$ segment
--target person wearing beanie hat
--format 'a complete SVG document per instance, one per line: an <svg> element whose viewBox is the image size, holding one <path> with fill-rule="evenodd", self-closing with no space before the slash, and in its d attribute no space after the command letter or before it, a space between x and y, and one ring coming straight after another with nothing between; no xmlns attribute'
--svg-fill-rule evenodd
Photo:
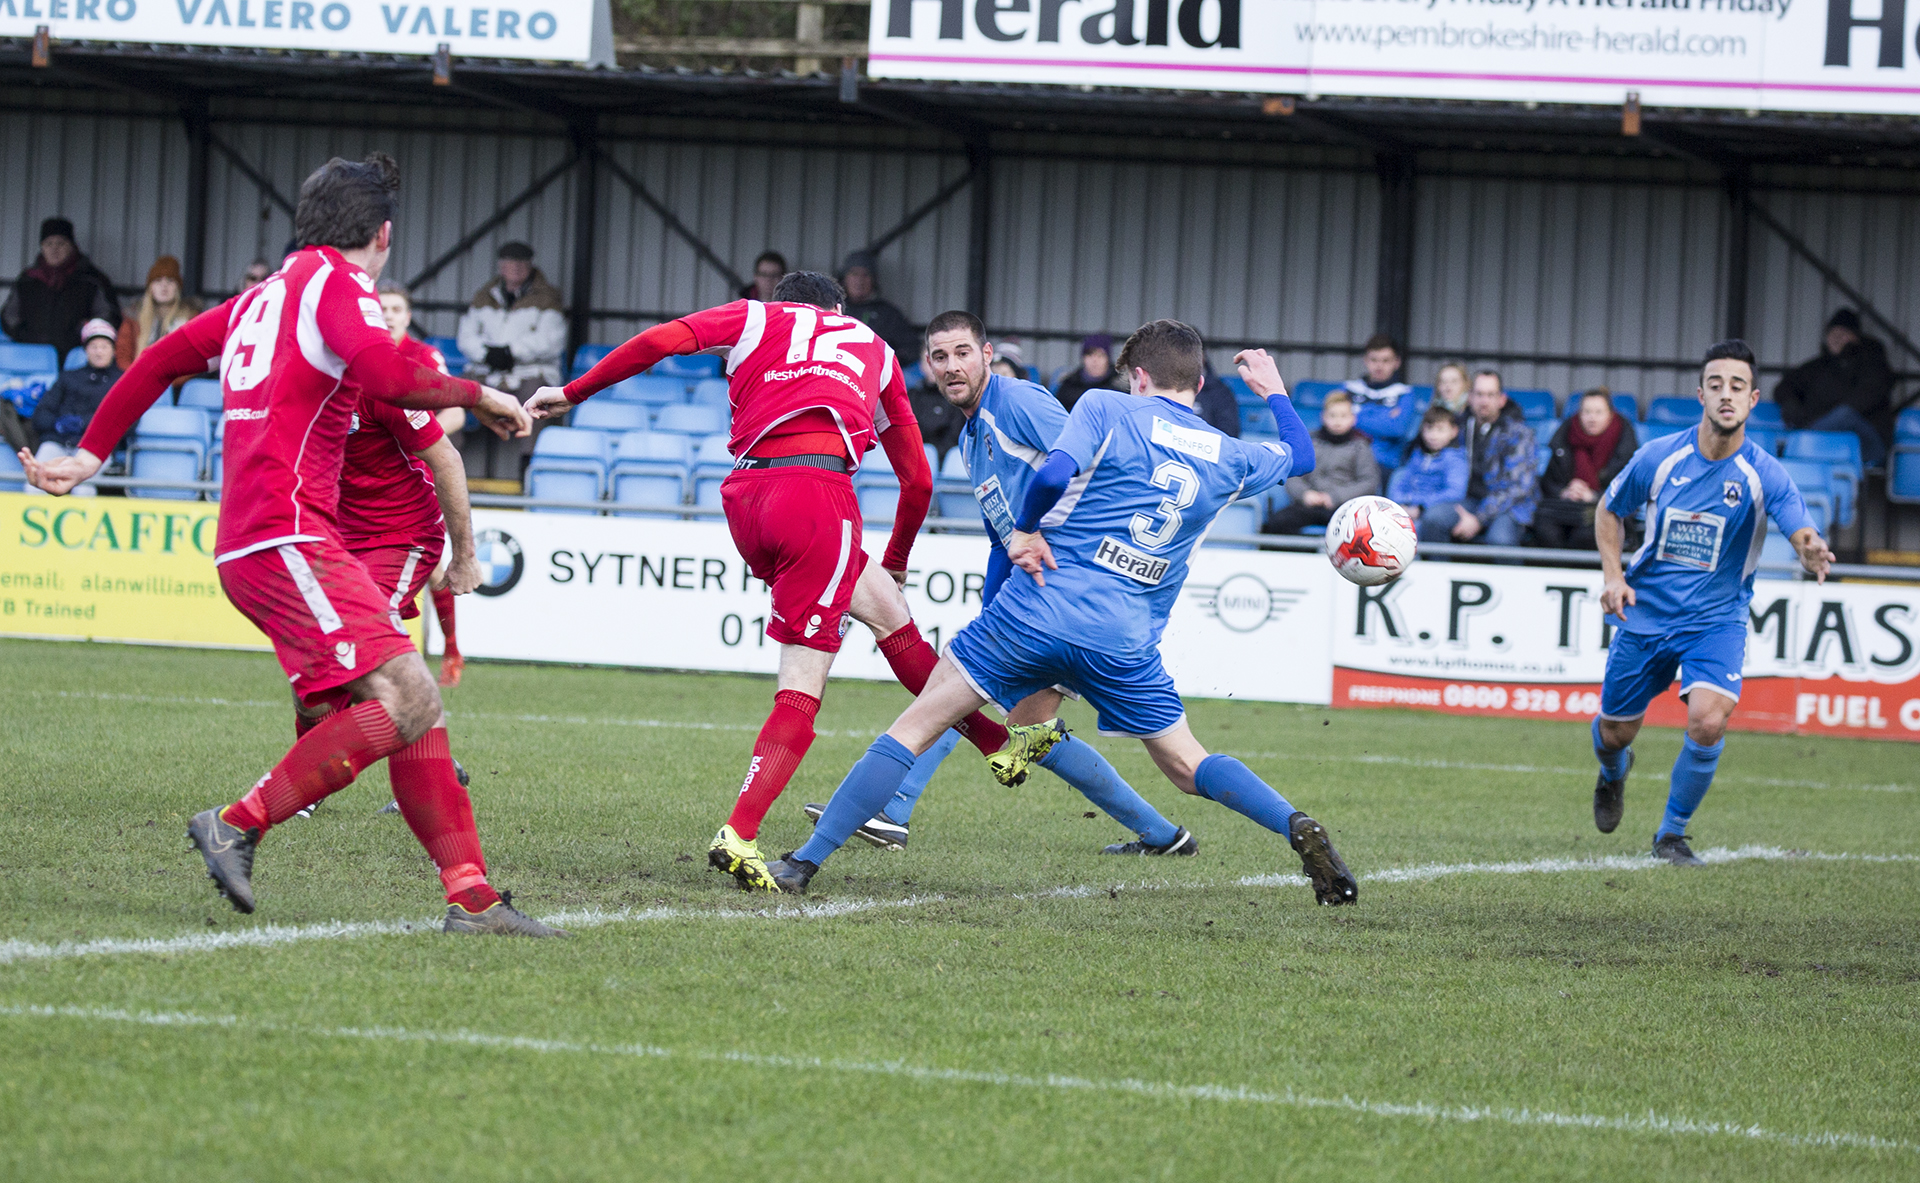
<svg viewBox="0 0 1920 1183"><path fill-rule="evenodd" d="M1070 411L1083 393L1091 389L1126 390L1127 386L1121 376L1114 369L1112 360L1113 338L1107 333L1093 333L1083 338L1080 348L1081 362L1078 368L1059 380L1054 392L1059 401Z"/></svg>
<svg viewBox="0 0 1920 1183"><path fill-rule="evenodd" d="M1008 340L993 343L993 361L989 368L992 373L1023 381L1030 380L1026 370L1026 361L1022 347L1016 341Z"/></svg>
<svg viewBox="0 0 1920 1183"><path fill-rule="evenodd" d="M50 217L42 221L40 253L34 264L21 272L0 311L0 327L15 342L52 345L61 358L80 344L80 327L93 317L118 325L122 312L111 281L78 250L72 222L64 217Z"/></svg>
<svg viewBox="0 0 1920 1183"><path fill-rule="evenodd" d="M165 335L200 313L202 309L197 303L183 296L181 267L178 258L164 254L156 260L148 272L145 292L136 313L121 320L116 346L116 360L122 370L130 368L141 352Z"/></svg>
<svg viewBox="0 0 1920 1183"><path fill-rule="evenodd" d="M921 346L920 335L901 309L878 294L877 261L871 251L855 250L846 257L840 278L846 295L843 311L865 323L903 359L918 357Z"/></svg>
<svg viewBox="0 0 1920 1183"><path fill-rule="evenodd" d="M1789 371L1775 388L1774 397L1787 427L1794 430L1846 431L1860 437L1863 462L1870 467L1884 462L1893 419L1891 396L1895 381L1883 342L1865 335L1858 311L1844 306L1834 312L1825 326L1821 354Z"/></svg>
<svg viewBox="0 0 1920 1183"><path fill-rule="evenodd" d="M534 249L524 242L509 241L496 250L496 274L474 296L457 327L457 343L467 362L464 376L523 398L541 387L560 383L568 329L561 292L533 265ZM534 443L534 436L501 440L489 431L468 442L484 453L468 456L475 475L495 479L519 480ZM536 422L535 433L547 425Z"/></svg>
<svg viewBox="0 0 1920 1183"><path fill-rule="evenodd" d="M86 353L86 366L64 371L38 403L31 421L39 440L34 459L44 463L74 455L86 429L105 396L124 371L116 364L115 345L118 334L115 325L97 317L86 322L80 332ZM84 484L72 490L77 495L91 495L96 491L92 485ZM27 486L28 493L39 493L37 487Z"/></svg>

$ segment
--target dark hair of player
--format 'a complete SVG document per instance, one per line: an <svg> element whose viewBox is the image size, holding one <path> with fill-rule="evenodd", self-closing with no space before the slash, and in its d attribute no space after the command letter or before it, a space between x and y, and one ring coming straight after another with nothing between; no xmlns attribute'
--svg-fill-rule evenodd
<svg viewBox="0 0 1920 1183"><path fill-rule="evenodd" d="M1144 368L1155 386L1164 390L1197 390L1204 372L1204 344L1200 333L1189 325L1170 319L1161 319L1144 325L1133 333L1123 345L1115 367L1128 376L1134 368Z"/></svg>
<svg viewBox="0 0 1920 1183"><path fill-rule="evenodd" d="M1705 366L1715 360L1727 359L1745 362L1749 369L1749 381L1751 386L1757 378L1756 358L1752 350L1744 340L1735 338L1719 342L1709 347L1702 362L1703 378Z"/></svg>
<svg viewBox="0 0 1920 1183"><path fill-rule="evenodd" d="M335 157L313 172L302 185L294 220L295 240L303 245L321 245L350 250L365 247L375 238L383 224L393 219L400 179L398 165L390 155L375 152L359 163Z"/></svg>
<svg viewBox="0 0 1920 1183"><path fill-rule="evenodd" d="M772 301L805 303L824 309L832 309L845 303L845 293L838 281L822 273L807 271L796 271L785 274L772 292Z"/></svg>
<svg viewBox="0 0 1920 1183"><path fill-rule="evenodd" d="M1397 355L1403 355L1403 352L1393 337L1389 334L1383 332L1375 334L1367 340L1363 348L1363 352L1371 353L1377 350L1391 350Z"/></svg>
<svg viewBox="0 0 1920 1183"><path fill-rule="evenodd" d="M950 310L938 314L929 321L925 330L925 339L929 341L937 334L965 329L977 344L983 344L986 340L984 323L972 313L962 310Z"/></svg>

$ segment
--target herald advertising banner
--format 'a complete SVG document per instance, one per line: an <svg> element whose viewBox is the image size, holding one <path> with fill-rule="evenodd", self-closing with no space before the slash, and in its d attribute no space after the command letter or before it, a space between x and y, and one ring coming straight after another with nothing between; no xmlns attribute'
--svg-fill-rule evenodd
<svg viewBox="0 0 1920 1183"><path fill-rule="evenodd" d="M459 56L567 61L591 61L596 23L596 0L511 0L452 4L383 2L379 0L0 0L0 37L30 38L44 25L55 42L97 40L124 42L432 55L443 42Z"/></svg>
<svg viewBox="0 0 1920 1183"><path fill-rule="evenodd" d="M1619 104L1631 90L1647 105L1908 114L1920 98L1920 5L1902 0L876 0L871 9L869 73L881 77L1397 97Z"/></svg>
<svg viewBox="0 0 1920 1183"><path fill-rule="evenodd" d="M771 604L768 589L747 571L724 524L475 510L477 545L485 580L480 592L459 602L461 649L468 656L659 668L773 673L778 667L778 645L765 638ZM1318 558L1211 549L1196 552L1192 574L1171 618L1161 649L1182 693L1194 696L1325 703L1330 692L1331 648L1327 629L1332 573ZM938 648L979 613L988 545L977 535L924 535L915 544L906 593L920 631ZM891 681L893 676L869 631L855 622L834 668L835 676ZM864 544L870 556L882 553L887 535L869 531Z"/></svg>
<svg viewBox="0 0 1920 1183"><path fill-rule="evenodd" d="M1394 584L1366 590L1338 581L1333 598L1333 705L1345 707L1408 707L1453 713L1585 719L1596 715L1612 630L1598 607L1602 581L1598 572L1420 562ZM1762 580L1750 608L1748 644L1734 728L1920 741L1920 589L1910 585L1830 584ZM1686 713L1675 686L1653 701L1647 720L1656 725L1683 726Z"/></svg>

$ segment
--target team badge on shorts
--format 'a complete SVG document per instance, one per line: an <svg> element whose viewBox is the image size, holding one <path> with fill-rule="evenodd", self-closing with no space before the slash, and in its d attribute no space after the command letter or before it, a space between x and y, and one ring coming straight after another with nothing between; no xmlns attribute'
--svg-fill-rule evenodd
<svg viewBox="0 0 1920 1183"><path fill-rule="evenodd" d="M1735 480L1726 480L1723 485L1723 503L1730 508L1740 505L1742 498L1742 482Z"/></svg>

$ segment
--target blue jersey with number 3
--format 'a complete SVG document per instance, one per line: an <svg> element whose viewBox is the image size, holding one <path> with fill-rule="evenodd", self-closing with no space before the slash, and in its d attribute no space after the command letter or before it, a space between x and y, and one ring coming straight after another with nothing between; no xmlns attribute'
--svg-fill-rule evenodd
<svg viewBox="0 0 1920 1183"><path fill-rule="evenodd" d="M1083 648L1109 654L1132 653L1155 647L1187 573L1189 555L1220 511L1238 496L1254 496L1287 478L1293 456L1281 442L1246 443L1220 433L1187 408L1164 398L1091 390L1079 399L1060 438L1051 446L1073 457L1079 470L1040 527L1060 569L1044 571L1045 587L1017 568L988 611L1012 611L1022 623Z"/></svg>
<svg viewBox="0 0 1920 1183"><path fill-rule="evenodd" d="M976 410L962 430L959 444L983 518L990 529L990 541L1003 550L1013 530L1014 517L1026 496L1033 479L1067 425L1068 415L1057 399L1041 385L1000 375L989 375Z"/></svg>
<svg viewBox="0 0 1920 1183"><path fill-rule="evenodd" d="M1786 536L1815 525L1797 488L1777 460L1749 440L1730 457L1707 462L1697 450L1698 428L1658 438L1640 448L1605 493L1607 509L1624 519L1645 510L1645 542L1627 563L1625 575L1637 598L1624 612L1625 631L1656 635L1745 619L1770 514Z"/></svg>

